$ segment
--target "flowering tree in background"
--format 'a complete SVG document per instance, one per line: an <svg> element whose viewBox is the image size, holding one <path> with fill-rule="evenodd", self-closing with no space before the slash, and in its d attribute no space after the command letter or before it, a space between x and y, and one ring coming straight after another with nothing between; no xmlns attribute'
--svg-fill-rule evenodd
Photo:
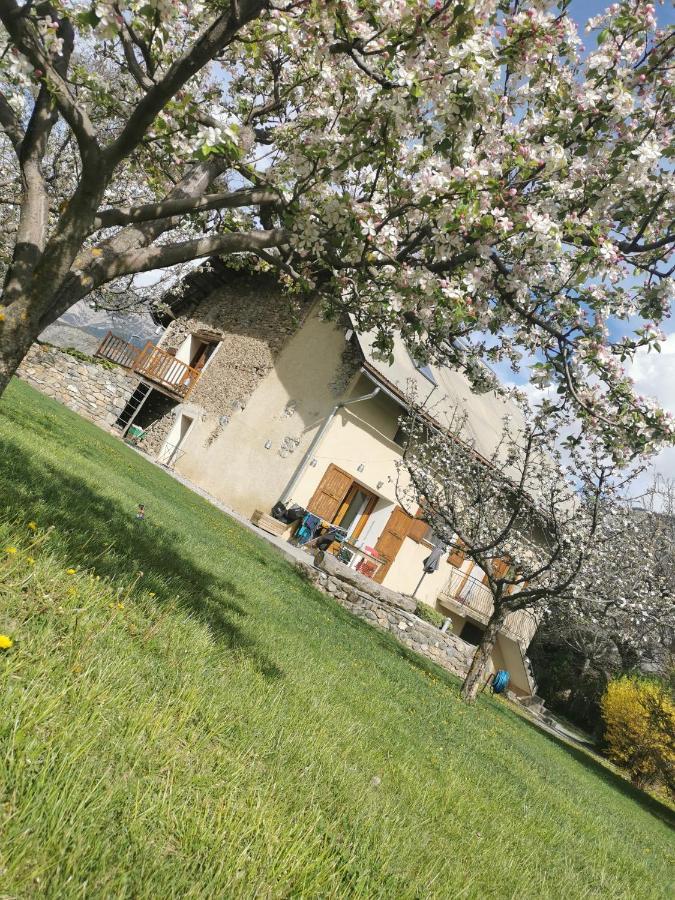
<svg viewBox="0 0 675 900"><path fill-rule="evenodd" d="M399 331L416 354L461 366L479 388L489 380L479 360L535 361L534 381L559 389L557 408L573 407L587 437L604 445L620 463L673 437L673 424L665 413L635 393L620 365L640 347L658 349L660 323L670 308L669 256L675 240L671 132L673 36L658 28L654 6L640 0L619 1L589 23L590 51L586 54L566 1L524 0L227 0L121 0L24 2L0 0L0 107L3 226L0 247L4 283L0 319L0 390L40 331L77 301L117 279L215 254L250 258L278 269L289 282L321 290L328 314L352 313L361 329L375 329L383 354Z"/></svg>
<svg viewBox="0 0 675 900"><path fill-rule="evenodd" d="M592 596L605 615L624 615L623 595L615 592L625 583L616 571L618 549L624 540L633 540L635 570L627 578L636 589L645 568L640 561L639 524L628 515L620 495L631 475L617 479L615 464L576 448L564 465L551 421L538 416L523 427L515 427L506 419L500 440L489 459L480 457L472 448L461 417L448 429L433 428L413 414L408 426L408 440L401 466L407 477L400 479L400 501L412 511L417 505L439 539L457 549L479 567L492 599L492 610L461 691L464 698L472 702L488 676L492 650L509 614L525 610L538 619L568 605L589 603L589 587L596 590ZM651 592L655 585L639 585L640 609L652 617ZM611 573L605 590L603 580Z"/></svg>
<svg viewBox="0 0 675 900"><path fill-rule="evenodd" d="M617 520L609 531L609 539L578 579L574 597L567 603L553 607L542 622L540 638L541 646L536 655L541 655L544 668L549 669L552 653L563 666L561 674L554 666L552 685L542 694L553 703L560 702L559 694L571 693L564 703L565 714L581 717L585 726L597 725L598 704L610 678L635 671L666 678L672 665L672 650L675 639L675 493L673 484L657 480L638 504L627 504L614 510Z"/></svg>

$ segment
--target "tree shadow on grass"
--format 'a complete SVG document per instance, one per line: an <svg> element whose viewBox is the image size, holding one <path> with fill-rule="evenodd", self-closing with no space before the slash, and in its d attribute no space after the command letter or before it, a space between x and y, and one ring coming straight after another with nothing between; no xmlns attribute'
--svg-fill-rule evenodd
<svg viewBox="0 0 675 900"><path fill-rule="evenodd" d="M53 525L57 531L59 548L67 554L69 563L84 568L94 568L99 575L130 581L141 571L143 588L154 592L159 603L176 598L178 603L208 627L214 636L234 652L247 656L264 676L271 679L282 677L281 669L261 651L235 620L246 618L247 612L243 604L248 598L233 581L199 566L183 551L183 536L154 521L136 520L132 503L128 508L99 492L87 481L61 467L29 459L21 445L3 438L0 442L0 482L2 486L2 505L5 513L24 522L34 518L42 526Z"/></svg>
<svg viewBox="0 0 675 900"><path fill-rule="evenodd" d="M590 753L539 727L524 716L520 716L498 703L494 703L493 708L498 715L510 718L516 715L519 722L533 730L559 748L563 750L607 785L625 795L652 815L663 821L671 827L675 827L675 811L646 792L641 790L607 767Z"/></svg>

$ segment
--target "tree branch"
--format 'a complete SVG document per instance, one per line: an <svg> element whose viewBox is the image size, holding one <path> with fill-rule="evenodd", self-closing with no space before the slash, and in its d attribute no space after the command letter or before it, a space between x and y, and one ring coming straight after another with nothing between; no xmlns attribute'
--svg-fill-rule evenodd
<svg viewBox="0 0 675 900"><path fill-rule="evenodd" d="M228 12L219 16L215 21L183 56L171 65L162 79L154 85L135 107L120 135L107 149L108 165L114 166L122 159L129 155L142 139L148 128L167 103L186 83L231 42L241 28L250 21L258 17L268 4L267 0L241 0L232 4ZM14 1L10 0L0 0L0 4Z"/></svg>
<svg viewBox="0 0 675 900"><path fill-rule="evenodd" d="M17 155L17 157L20 153L21 145L24 135L19 120L4 94L0 91L0 125L10 141Z"/></svg>
<svg viewBox="0 0 675 900"><path fill-rule="evenodd" d="M155 85L154 80L145 73L135 54L134 48L133 33L121 13L119 6L116 5L115 8L122 21L120 28L120 38L127 65L130 73L141 89L147 92L151 90Z"/></svg>
<svg viewBox="0 0 675 900"><path fill-rule="evenodd" d="M94 165L99 156L99 149L95 130L85 110L78 104L65 80L65 66L54 63L46 51L35 22L26 13L26 9L18 6L15 0L0 0L0 18L16 48L30 61L34 68L44 72L43 87L55 101L61 113L75 134L84 166L88 167ZM66 18L59 19L59 34L67 36L68 42L72 44L72 27Z"/></svg>
<svg viewBox="0 0 675 900"><path fill-rule="evenodd" d="M157 203L104 209L94 219L91 232L110 227L121 226L181 215L193 212L250 206L269 205L279 202L279 195L270 190L247 189L239 191L205 195L201 197L188 197L164 200Z"/></svg>
<svg viewBox="0 0 675 900"><path fill-rule="evenodd" d="M282 228L273 230L223 234L200 238L176 244L158 245L132 250L102 259L89 267L92 275L87 275L99 284L124 275L135 274L175 265L220 253L255 252L261 249L280 246L288 242L288 232Z"/></svg>

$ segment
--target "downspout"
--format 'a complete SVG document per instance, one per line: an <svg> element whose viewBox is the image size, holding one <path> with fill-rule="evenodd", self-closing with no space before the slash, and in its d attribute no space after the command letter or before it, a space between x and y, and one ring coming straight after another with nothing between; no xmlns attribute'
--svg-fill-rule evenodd
<svg viewBox="0 0 675 900"><path fill-rule="evenodd" d="M285 504L291 496L300 479L306 470L314 456L315 451L321 442L328 430L333 420L340 409L354 404L360 402L372 399L380 393L380 387L376 387L372 392L353 399L342 402L335 405L311 443L295 473L281 496L280 501Z"/></svg>

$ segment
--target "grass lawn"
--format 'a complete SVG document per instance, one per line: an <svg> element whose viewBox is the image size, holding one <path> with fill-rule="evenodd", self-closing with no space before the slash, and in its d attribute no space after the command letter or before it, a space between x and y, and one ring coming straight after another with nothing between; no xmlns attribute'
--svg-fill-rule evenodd
<svg viewBox="0 0 675 900"><path fill-rule="evenodd" d="M16 381L0 403L0 487L5 515L0 527L0 632L12 636L15 646L0 656L0 897L108 898L235 897L489 898L655 898L672 896L674 838L666 809L581 753L541 733L499 701L484 696L474 709L460 703L457 682L351 616L311 587L272 549L119 442ZM137 503L147 503L146 522L134 519Z"/></svg>

